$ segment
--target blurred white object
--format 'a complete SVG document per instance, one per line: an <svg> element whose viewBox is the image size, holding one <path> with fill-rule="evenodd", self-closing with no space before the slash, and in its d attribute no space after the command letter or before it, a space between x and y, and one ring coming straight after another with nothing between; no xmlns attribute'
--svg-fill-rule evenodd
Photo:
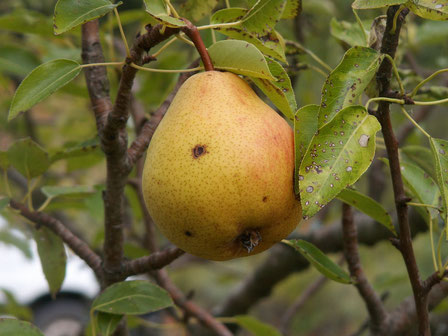
<svg viewBox="0 0 448 336"><path fill-rule="evenodd" d="M20 304L28 306L34 311L34 323L48 336L79 336L88 319L89 303L99 292L99 285L91 269L77 256L67 250L67 264L66 275L61 290L54 301L50 295L48 285L42 270L35 242L28 239L30 249L33 257L29 260L22 251L14 246L0 241L0 289L9 290ZM15 229L8 229L10 233L22 241L27 239L23 233ZM0 230L7 229L7 222L0 216ZM0 303L4 303L5 299L4 293L0 292Z"/></svg>

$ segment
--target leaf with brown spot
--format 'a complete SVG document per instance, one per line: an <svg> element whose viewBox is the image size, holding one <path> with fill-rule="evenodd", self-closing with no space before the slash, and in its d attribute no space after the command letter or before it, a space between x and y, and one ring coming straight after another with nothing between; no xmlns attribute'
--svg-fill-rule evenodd
<svg viewBox="0 0 448 336"><path fill-rule="evenodd" d="M331 121L342 109L348 106L356 104L360 95L362 94L369 83L375 75L383 56L372 48L355 46L346 52L340 64L331 72L322 88L322 98L319 111L319 129L327 123Z"/></svg>
<svg viewBox="0 0 448 336"><path fill-rule="evenodd" d="M363 106L348 106L334 117L332 121L324 125L313 137L300 166L299 173L299 190L304 216L311 217L335 197L344 189L358 180L370 165L375 153L375 135L381 128L376 118L368 114Z"/></svg>

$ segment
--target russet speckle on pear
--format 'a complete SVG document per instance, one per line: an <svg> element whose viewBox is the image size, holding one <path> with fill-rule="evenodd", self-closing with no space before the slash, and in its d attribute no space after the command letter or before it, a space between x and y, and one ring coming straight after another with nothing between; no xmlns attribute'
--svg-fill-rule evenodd
<svg viewBox="0 0 448 336"><path fill-rule="evenodd" d="M152 138L147 153L143 175L143 193L149 213L163 234L178 247L191 254L211 260L226 260L255 254L265 250L288 235L301 220L301 204L296 200L293 189L294 155L293 131L286 121L259 98L246 82L236 75L228 72L208 71L191 76L179 90Z"/></svg>

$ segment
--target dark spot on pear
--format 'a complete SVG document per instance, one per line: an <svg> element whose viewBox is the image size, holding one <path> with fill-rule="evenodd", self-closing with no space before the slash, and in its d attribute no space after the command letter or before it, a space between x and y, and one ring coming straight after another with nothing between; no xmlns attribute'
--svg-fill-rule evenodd
<svg viewBox="0 0 448 336"><path fill-rule="evenodd" d="M185 231L185 235L189 237L192 237L193 234L189 231L187 231L189 230Z"/></svg>
<svg viewBox="0 0 448 336"><path fill-rule="evenodd" d="M196 145L192 150L192 154L194 159L196 159L205 154L208 153L205 145Z"/></svg>
<svg viewBox="0 0 448 336"><path fill-rule="evenodd" d="M268 198L267 196L264 196L262 200L263 202L267 202Z"/></svg>

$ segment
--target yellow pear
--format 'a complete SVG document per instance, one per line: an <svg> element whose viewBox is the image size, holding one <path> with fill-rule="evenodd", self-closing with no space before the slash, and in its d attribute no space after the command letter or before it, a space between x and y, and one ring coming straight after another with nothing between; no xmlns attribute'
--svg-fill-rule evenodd
<svg viewBox="0 0 448 336"><path fill-rule="evenodd" d="M294 155L293 132L288 123L258 97L245 81L233 73L213 71L208 71L191 76L179 90L150 142L143 172L143 195L150 214L161 231L170 241L188 253L211 260L226 260L255 254L265 250L288 235L300 221L301 215L300 203L295 197L293 189Z"/></svg>

